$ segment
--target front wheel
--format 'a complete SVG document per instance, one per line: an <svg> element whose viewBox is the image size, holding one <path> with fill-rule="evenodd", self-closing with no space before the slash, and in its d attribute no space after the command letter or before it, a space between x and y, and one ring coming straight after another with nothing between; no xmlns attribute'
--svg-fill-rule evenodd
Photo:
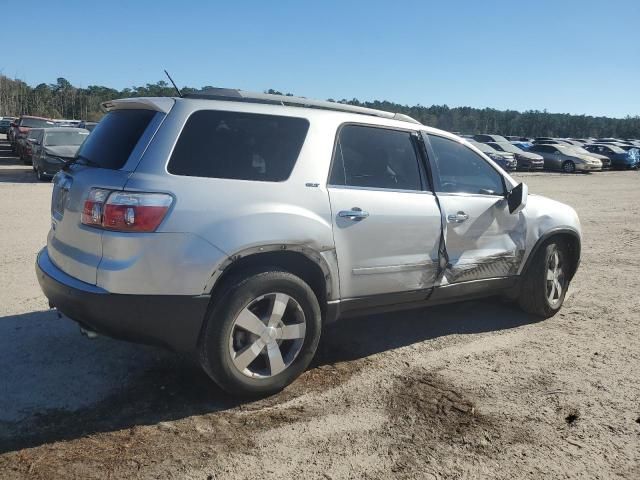
<svg viewBox="0 0 640 480"><path fill-rule="evenodd" d="M568 160L564 162L562 166L562 170L566 173L574 173L576 169L574 161Z"/></svg>
<svg viewBox="0 0 640 480"><path fill-rule="evenodd" d="M40 167L36 167L36 175L38 180L44 182L52 180L50 179L52 178L48 176L43 173Z"/></svg>
<svg viewBox="0 0 640 480"><path fill-rule="evenodd" d="M537 251L530 267L524 276L518 301L522 309L528 313L544 318L548 318L556 314L562 307L569 284L568 272L569 270L567 250L563 244L552 241Z"/></svg>
<svg viewBox="0 0 640 480"><path fill-rule="evenodd" d="M321 331L321 314L318 301L312 289L300 278L288 272L273 270L257 273L228 281L223 293L216 296L218 302L208 315L199 354L202 367L219 386L230 393L245 396L263 396L278 392L295 380L309 365L316 351Z"/></svg>

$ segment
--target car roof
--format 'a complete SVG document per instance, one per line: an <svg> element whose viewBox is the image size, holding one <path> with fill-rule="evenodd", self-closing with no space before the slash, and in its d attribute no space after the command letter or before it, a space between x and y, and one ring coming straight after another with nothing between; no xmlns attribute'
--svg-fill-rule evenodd
<svg viewBox="0 0 640 480"><path fill-rule="evenodd" d="M182 97L135 97L111 100L102 103L103 109L108 112L115 110L128 109L150 109L165 113L169 112L176 103L189 102L192 109L211 109L246 112L251 112L274 115L302 116L308 119L334 117L342 123L358 123L392 127L417 131L421 130L459 141L460 137L449 132L424 125L407 116L384 111L328 102L319 102L336 108L312 107L308 105L312 100L306 99L299 105L282 102L277 103L256 101L239 101L208 97L204 98L186 95ZM282 97L288 100L300 97L293 97L265 94L274 97Z"/></svg>
<svg viewBox="0 0 640 480"><path fill-rule="evenodd" d="M66 127L62 126L64 127L57 127L39 128L44 131L45 131L45 133L51 132L68 131L78 131L83 132L87 131L86 129L78 127Z"/></svg>

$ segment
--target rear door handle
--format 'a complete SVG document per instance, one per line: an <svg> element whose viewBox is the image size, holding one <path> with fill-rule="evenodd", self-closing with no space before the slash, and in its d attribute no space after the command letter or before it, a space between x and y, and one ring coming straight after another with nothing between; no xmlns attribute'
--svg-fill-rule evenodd
<svg viewBox="0 0 640 480"><path fill-rule="evenodd" d="M338 216L342 218L347 218L351 220L361 220L367 218L370 214L358 207L354 207L350 210L345 210L338 212Z"/></svg>
<svg viewBox="0 0 640 480"><path fill-rule="evenodd" d="M469 218L468 214L462 211L460 211L456 213L458 214L452 214L447 217L449 222L452 223L462 223L468 219Z"/></svg>

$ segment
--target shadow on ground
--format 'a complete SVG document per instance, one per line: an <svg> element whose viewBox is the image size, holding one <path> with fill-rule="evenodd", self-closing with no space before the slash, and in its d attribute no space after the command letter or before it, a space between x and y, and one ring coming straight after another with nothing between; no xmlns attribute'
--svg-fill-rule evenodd
<svg viewBox="0 0 640 480"><path fill-rule="evenodd" d="M157 348L126 343L102 337L90 341L80 335L77 325L51 311L42 311L0 318L0 364L2 368L3 394L0 398L0 453L22 449L56 441L74 439L95 433L112 431L139 425L150 425L228 409L240 405L240 400L232 398L217 388L191 360ZM509 329L532 322L525 314L507 305L491 301L477 301L446 306L344 320L326 330L317 356L309 372L284 392L267 400L245 403L246 408L255 409L313 391L331 387L340 376L333 375L331 384L313 386L324 381L322 375L334 374L337 367L347 372L354 361L377 353L452 334L469 334Z"/></svg>
<svg viewBox="0 0 640 480"><path fill-rule="evenodd" d="M11 150L10 145L5 139L5 135L0 135L0 183L38 183L37 179L31 165L25 165Z"/></svg>

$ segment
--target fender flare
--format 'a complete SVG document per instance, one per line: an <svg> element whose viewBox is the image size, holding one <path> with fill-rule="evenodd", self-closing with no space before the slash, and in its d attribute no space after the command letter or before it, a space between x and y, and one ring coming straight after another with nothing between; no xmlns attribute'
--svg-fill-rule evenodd
<svg viewBox="0 0 640 480"><path fill-rule="evenodd" d="M545 232L536 242L529 254L521 271L521 276L526 274L535 256L544 243L554 236L567 234L573 237L577 241L576 261L571 277L572 278L575 274L579 266L581 257L581 236L576 230L568 227L556 227Z"/></svg>
<svg viewBox="0 0 640 480"><path fill-rule="evenodd" d="M339 290L337 268L337 260L335 248L328 249L320 252L311 247L301 244L284 244L280 243L248 247L228 256L221 264L219 264L211 276L205 287L205 292L208 293L212 292L223 273L238 260L254 255L272 252L281 252L285 251L298 253L303 255L309 260L318 266L324 275L327 300L334 300L339 298Z"/></svg>

